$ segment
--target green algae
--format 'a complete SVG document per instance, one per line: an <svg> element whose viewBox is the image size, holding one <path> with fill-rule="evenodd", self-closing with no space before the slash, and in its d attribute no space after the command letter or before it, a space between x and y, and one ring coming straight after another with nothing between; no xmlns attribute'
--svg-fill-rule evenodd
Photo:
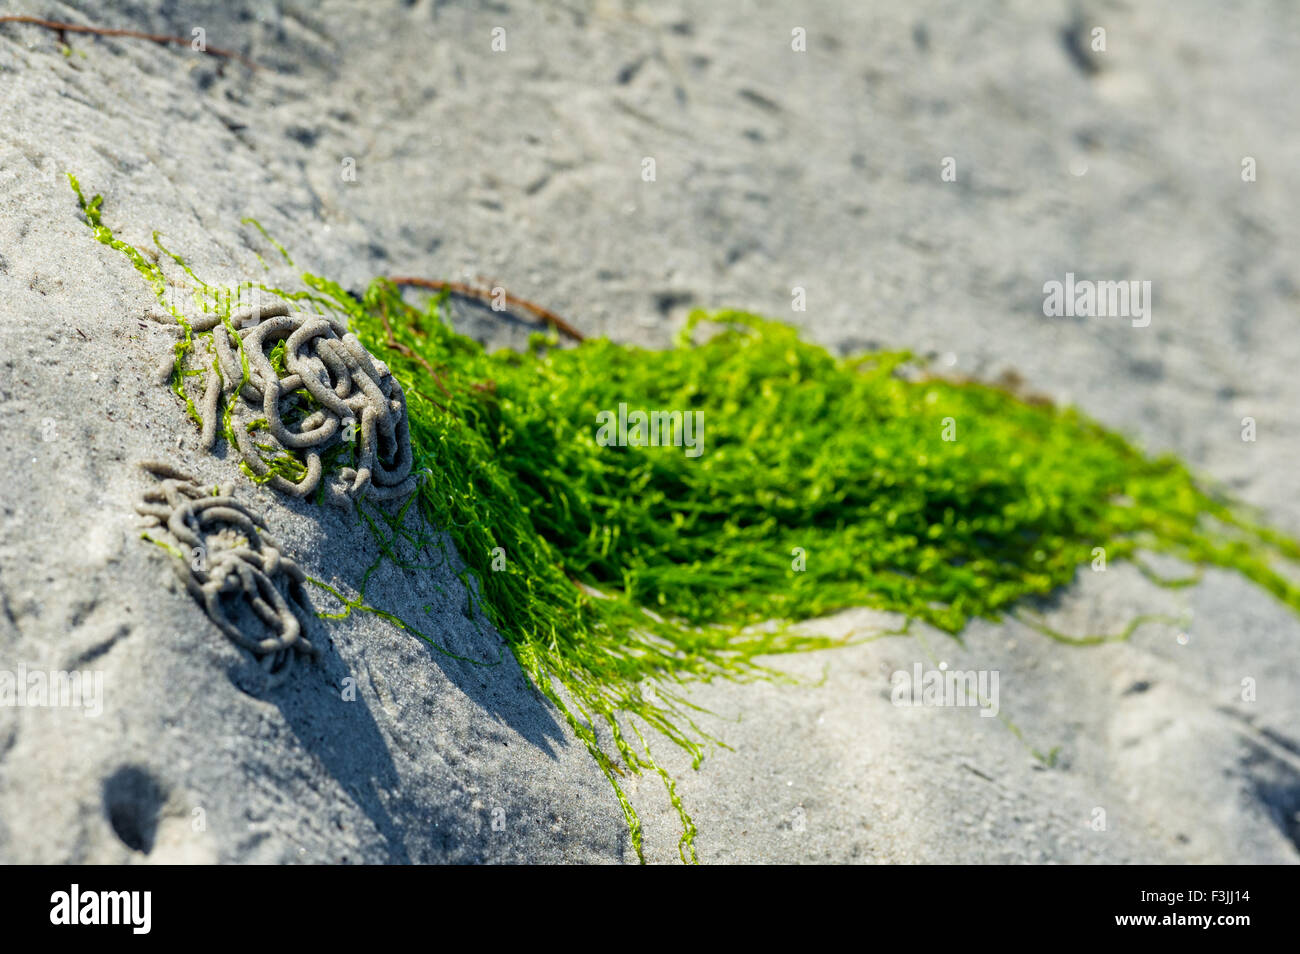
<svg viewBox="0 0 1300 954"><path fill-rule="evenodd" d="M695 827L650 742L658 734L684 749L697 767L712 739L684 690L693 681L772 678L763 657L846 644L790 625L849 607L874 607L919 622L956 635L971 620L1013 614L1049 637L1080 646L1128 638L1150 615L1109 636L1068 637L1029 615L1026 604L1066 586L1101 547L1109 561L1129 560L1163 586L1189 585L1195 577L1161 580L1139 560L1144 551L1237 571L1300 614L1300 590L1277 567L1300 558L1300 546L1196 478L1174 456L1149 456L1076 410L1027 399L994 385L937 378L905 351L836 357L781 323L734 311L693 314L672 350L650 351L600 339L561 349L553 337L534 335L527 352L491 352L455 331L443 313L445 293L417 308L386 280L375 280L359 298L319 275L304 274L301 293L253 286L343 316L368 349L390 367L405 391L417 469L424 472L413 510L420 527L445 531L481 587L479 606L540 692L552 702L609 780L626 816L634 849L642 855L642 826L620 780L647 772L660 778L681 822L680 857L693 862ZM597 439L597 415L620 407L701 414L705 452L694 458L677 446L603 446ZM114 237L100 218L100 196L88 202L76 191L97 239L125 254L162 300L162 269ZM420 570L396 549L398 535L427 543L400 515L378 511L388 533L362 508L384 558ZM317 581L351 611L373 612L428 640L411 625L364 602L365 579L355 598ZM194 346L187 326L177 356ZM184 396L182 364L172 385Z"/></svg>
<svg viewBox="0 0 1300 954"><path fill-rule="evenodd" d="M252 217L246 217L241 220L241 224L246 224L251 225L279 252L286 264L292 267L294 263L288 252L282 244L270 235L261 223L256 219ZM264 261L262 261L263 266L267 267Z"/></svg>

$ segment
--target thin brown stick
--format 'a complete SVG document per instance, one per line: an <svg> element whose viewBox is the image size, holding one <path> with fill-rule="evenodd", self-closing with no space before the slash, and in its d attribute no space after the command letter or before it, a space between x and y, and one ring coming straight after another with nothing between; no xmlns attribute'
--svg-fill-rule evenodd
<svg viewBox="0 0 1300 954"><path fill-rule="evenodd" d="M445 290L458 296L491 303L497 299L492 291L460 283L409 277L389 277L389 281L396 285L405 285L425 288L437 291ZM513 308L521 310L548 324L576 341L585 341L585 336L569 323L548 309L506 293L504 297L505 303Z"/></svg>
<svg viewBox="0 0 1300 954"><path fill-rule="evenodd" d="M142 39L165 45L170 44L190 46L191 40L181 37L149 33L127 29L96 27L49 20L23 15L0 15L0 23L12 22L33 25L57 31L61 34L68 32L89 34L110 37L122 37ZM206 45L199 52L218 57L237 60L253 70L262 69L257 64L240 53Z"/></svg>

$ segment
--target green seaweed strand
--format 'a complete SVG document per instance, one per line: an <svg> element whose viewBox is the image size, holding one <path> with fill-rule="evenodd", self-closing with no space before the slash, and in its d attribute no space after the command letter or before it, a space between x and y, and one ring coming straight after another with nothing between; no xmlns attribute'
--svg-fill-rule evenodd
<svg viewBox="0 0 1300 954"><path fill-rule="evenodd" d="M292 259L283 245L269 234L262 224L256 219L252 217L246 217L241 220L241 224L248 224L253 226L266 240L272 244L281 255L286 263L292 267L294 264ZM262 259L259 254L259 261Z"/></svg>

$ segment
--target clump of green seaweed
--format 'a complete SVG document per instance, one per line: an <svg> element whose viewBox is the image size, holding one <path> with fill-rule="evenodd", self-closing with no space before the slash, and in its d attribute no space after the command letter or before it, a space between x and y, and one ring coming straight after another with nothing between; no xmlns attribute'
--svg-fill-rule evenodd
<svg viewBox="0 0 1300 954"><path fill-rule="evenodd" d="M598 338L567 349L539 333L526 352L491 352L452 329L438 295L417 308L386 280L376 280L358 297L309 272L299 293L265 289L340 318L393 373L406 394L415 469L424 471L414 508L427 524L446 531L481 584L482 607L536 686L557 708L615 788L639 856L642 827L619 778L648 771L659 774L681 819L680 856L694 861L694 825L649 744L655 732L687 750L697 767L710 740L681 687L695 680L766 678L760 657L844 644L788 625L850 607L877 607L956 635L973 617L996 620L1027 600L1067 585L1101 546L1109 560L1136 560L1143 550L1239 572L1300 613L1300 589L1277 570L1278 561L1300 559L1300 546L1200 482L1173 456L1150 457L1080 413L988 384L935 378L905 351L836 357L783 324L735 311L693 314L671 350L649 351ZM706 452L695 458L672 446L603 446L596 438L598 413L621 406L702 413ZM101 224L99 195L87 202L76 189L97 239L124 252L163 298L161 269ZM188 340L178 343L173 382L183 398Z"/></svg>

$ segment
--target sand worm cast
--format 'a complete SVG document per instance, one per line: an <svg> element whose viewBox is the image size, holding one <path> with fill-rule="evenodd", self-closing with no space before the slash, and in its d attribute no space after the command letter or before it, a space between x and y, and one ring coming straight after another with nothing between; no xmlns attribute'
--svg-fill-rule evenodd
<svg viewBox="0 0 1300 954"><path fill-rule="evenodd" d="M222 401L229 402L233 435L246 466L259 478L279 490L305 498L319 487L325 469L321 454L342 442L358 441L356 465L339 470L343 486L327 485L330 501L345 508L363 497L373 500L403 499L415 491L406 403L402 389L385 364L372 356L341 320L293 310L285 302L232 312L229 325L212 313L188 319L192 332L209 334L215 356L206 373L204 392L199 404L204 449L212 449L220 429ZM296 461L302 474L296 481L286 476L284 467L274 471L270 463L288 457ZM173 358L158 367L158 380L171 378ZM283 343L282 373L273 364L273 353Z"/></svg>
<svg viewBox="0 0 1300 954"><path fill-rule="evenodd" d="M303 589L306 578L304 573L265 530L262 519L233 497L232 483L212 488L200 487L191 476L165 461L147 460L139 465L160 482L146 491L136 509L148 522L166 532L176 574L212 620L234 643L254 653L271 676L273 686L284 679L296 655L316 656L317 652L303 634L302 615L310 616Z"/></svg>

